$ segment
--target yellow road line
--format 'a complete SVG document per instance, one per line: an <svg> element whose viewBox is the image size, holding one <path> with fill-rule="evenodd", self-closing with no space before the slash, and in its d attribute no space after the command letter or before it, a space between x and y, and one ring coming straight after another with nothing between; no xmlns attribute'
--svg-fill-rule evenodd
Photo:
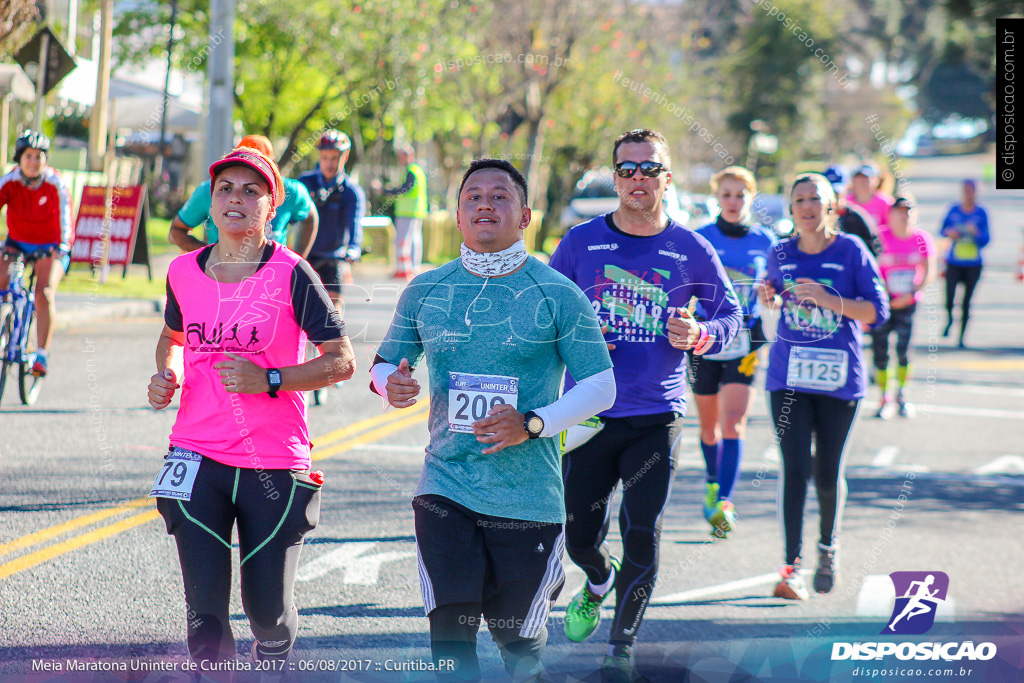
<svg viewBox="0 0 1024 683"><path fill-rule="evenodd" d="M160 514L155 508L111 523L67 540L41 549L0 565L0 579L32 567L73 550L86 546L158 518ZM324 438L330 443L378 424L387 423L342 444L326 448L317 448L312 455L313 460L322 460L384 437L425 420L428 402L424 402L409 411L379 415L327 434ZM25 547L41 543L68 532L147 504L147 498L139 498L119 506L91 513L25 536L0 546L0 556Z"/></svg>
<svg viewBox="0 0 1024 683"><path fill-rule="evenodd" d="M410 408L396 412L392 410L345 427L330 432L313 440L318 449L326 446L350 435L380 424L398 420L411 414L425 411L429 406L429 401L423 400Z"/></svg>
<svg viewBox="0 0 1024 683"><path fill-rule="evenodd" d="M68 532L119 514L133 508L141 507L146 504L146 498L139 498L122 505L97 511L40 531L32 533L5 544L0 545L0 556L2 556L25 547L41 543Z"/></svg>
<svg viewBox="0 0 1024 683"><path fill-rule="evenodd" d="M0 566L0 579L32 567L73 550L99 541L155 519L159 517L159 513L155 508L118 521L111 524L23 556Z"/></svg>
<svg viewBox="0 0 1024 683"><path fill-rule="evenodd" d="M427 416L422 409L420 412L410 415L363 434L342 444L318 450L313 453L312 458L315 461L323 460L346 451L351 450L363 444L372 442L412 425L426 420Z"/></svg>
<svg viewBox="0 0 1024 683"><path fill-rule="evenodd" d="M47 541L61 535L117 515L131 509L146 505L148 498L139 498L118 506L101 510L78 517L52 527L29 534L4 544L0 544L0 557L20 549ZM315 440L328 444L382 423L400 420L413 413L417 414L427 409L429 403L425 401L404 412L398 413L389 411L328 433Z"/></svg>

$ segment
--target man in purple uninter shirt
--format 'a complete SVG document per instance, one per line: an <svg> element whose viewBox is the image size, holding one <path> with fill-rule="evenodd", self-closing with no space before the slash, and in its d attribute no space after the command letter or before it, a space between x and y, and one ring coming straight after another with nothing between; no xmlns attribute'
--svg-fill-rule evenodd
<svg viewBox="0 0 1024 683"><path fill-rule="evenodd" d="M735 293L712 245L704 238L669 219L663 212L662 197L671 179L669 147L662 134L640 128L623 134L614 142L615 187L621 203L617 210L571 228L549 261L551 266L575 282L591 301L605 331L619 389L613 407L599 414L600 426L572 428L568 433L563 467L567 520L567 548L571 559L585 571L588 579L567 608L565 627L567 637L578 642L588 637L598 626L601 602L615 588L615 612L608 651L602 666L603 679L634 680L633 644L656 580L661 517L668 498L674 466L673 451L679 437L685 406L687 351L698 354L719 352L737 333L743 318ZM624 549L621 561L611 556L604 542L608 529L608 503L619 479L624 493L619 522ZM708 319L698 322L692 316L691 298L697 297ZM588 432L594 436L574 448L575 432ZM565 390L574 386L573 377L566 375Z"/></svg>

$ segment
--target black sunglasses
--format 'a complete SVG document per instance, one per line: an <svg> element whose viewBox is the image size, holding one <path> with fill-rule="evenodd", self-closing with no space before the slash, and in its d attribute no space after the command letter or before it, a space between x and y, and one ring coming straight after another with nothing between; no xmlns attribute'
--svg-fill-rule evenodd
<svg viewBox="0 0 1024 683"><path fill-rule="evenodd" d="M657 177L664 171L666 171L664 165L658 162L648 160L639 163L630 161L621 162L615 165L615 170L617 175L622 178L632 178L638 168L644 176L652 178Z"/></svg>

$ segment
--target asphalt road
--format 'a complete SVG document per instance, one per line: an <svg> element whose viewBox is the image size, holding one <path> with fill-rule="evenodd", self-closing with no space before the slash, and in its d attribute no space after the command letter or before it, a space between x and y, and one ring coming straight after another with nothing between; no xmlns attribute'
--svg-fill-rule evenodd
<svg viewBox="0 0 1024 683"><path fill-rule="evenodd" d="M1024 676L1024 541L1024 287L1014 272L1024 224L1024 194L983 190L981 201L992 211L995 234L965 350L938 336L944 321L940 293L933 285L918 315L911 395L919 414L913 419L876 420L866 400L848 453L849 498L843 522L841 580L834 593L796 605L770 597L783 545L776 516L777 457L762 398L755 405L736 502L741 526L726 541L712 541L700 513L703 467L692 426L679 453L671 502L664 516L659 582L636 648L639 666L653 680L918 680L936 672L943 680L1021 680ZM10 388L0 404L0 680L186 680L183 602L177 556L152 503L143 500L159 467L175 409L156 413L144 404L160 319L145 317L78 323L60 332L52 353L51 372L36 406L22 408ZM427 439L424 410L386 411L366 387L365 368L389 320L397 289L382 286L350 295L348 313L362 370L358 378L331 392L326 405L310 408L315 460L327 479L320 523L303 550L296 596L300 612L300 631L294 661L296 680L430 681L427 628L418 587L410 501ZM949 595L929 633L895 641L994 642L999 653L990 662L829 661L834 642L877 641L894 605L890 571L942 571L949 576ZM545 660L554 680L593 680L608 631L607 622L584 644L569 643L561 632L565 605L583 578L567 559L568 583L552 616ZM977 175L977 158L914 162L912 177L924 225L934 230L960 175ZM238 595L236 577L231 608L240 655L247 654L251 636ZM488 679L503 676L496 648L484 633L479 648ZM93 663L128 669L96 675L71 671ZM816 506L811 494L807 518L810 535ZM880 674L854 670L861 665L891 669Z"/></svg>

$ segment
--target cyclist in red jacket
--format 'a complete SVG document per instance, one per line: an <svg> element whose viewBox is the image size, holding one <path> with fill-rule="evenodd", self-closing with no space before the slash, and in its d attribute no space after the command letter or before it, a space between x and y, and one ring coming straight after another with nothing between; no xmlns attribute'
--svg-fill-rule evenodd
<svg viewBox="0 0 1024 683"><path fill-rule="evenodd" d="M32 368L32 374L43 377L47 372L47 350L52 337L53 322L55 317L55 296L58 285L69 265L72 234L69 199L67 189L55 171L47 165L46 159L50 144L49 138L41 132L26 130L16 140L14 160L19 165L0 179L0 208L7 206L7 238L3 250L3 264L0 268L0 290L8 288L9 278L6 262L17 253L32 254L41 252L47 255L36 261L37 285L35 295L38 324L38 346Z"/></svg>

